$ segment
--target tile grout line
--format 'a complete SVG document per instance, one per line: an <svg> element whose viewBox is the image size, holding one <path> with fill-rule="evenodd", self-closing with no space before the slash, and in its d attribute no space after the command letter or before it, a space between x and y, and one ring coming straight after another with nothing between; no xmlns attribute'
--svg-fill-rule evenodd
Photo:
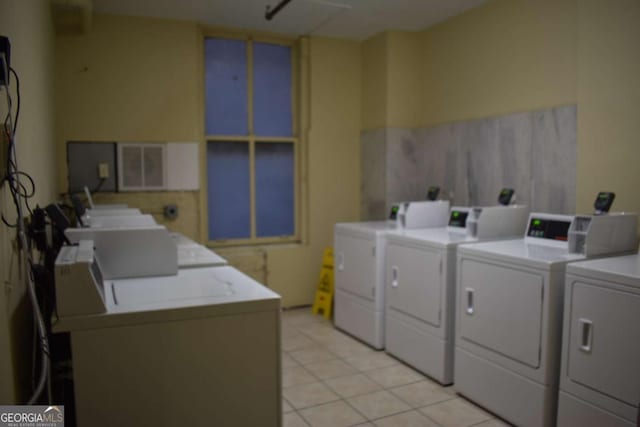
<svg viewBox="0 0 640 427"><path fill-rule="evenodd" d="M290 325L295 331L311 341L316 346L335 356L335 358L329 360L313 361L303 364L289 354L299 366L303 367L312 377L317 378L320 383L340 398L328 402L299 409L291 407L307 423L300 411L336 402L342 401L348 406L370 423L383 419L414 411L425 417L439 427L441 425L420 410L436 405L441 404L460 397L457 393L451 393L444 391L446 387L398 359L383 350L372 349L366 344L335 328L333 324L321 319L314 320L294 325ZM371 350L372 354L381 353L393 358L396 363L386 366L362 370L350 363L346 359L360 356L341 356L332 351L326 343L316 339L312 332L298 329L311 324L317 324L337 332L339 337L345 337ZM375 393L380 391L387 391L400 401L408 405L410 409L371 419L367 417L351 404L348 399ZM441 388L443 393L447 394L449 398L422 406L415 407L394 393L394 389L417 383L425 380L433 383ZM343 397L327 384L328 380L357 375L363 375L381 389L371 392L367 392L348 397ZM397 364L402 365L415 372L422 377L415 381L390 387L386 387L378 382L367 373L369 372L390 367ZM306 365L333 361L338 360L355 369L356 373L344 374L329 378L322 379L309 370ZM493 417L468 426L472 427L498 418ZM305 349L301 348L285 352L288 353Z"/></svg>
<svg viewBox="0 0 640 427"><path fill-rule="evenodd" d="M325 343L315 340L313 336L311 336L297 328L296 330L306 336L312 341L330 353L336 356L336 359L331 360L339 360L356 370L356 374L350 374L334 377L335 378L339 378L345 376L364 374L359 369L351 364L343 357L331 351ZM365 423L371 421L366 415L362 413L349 402L347 398L340 395L325 382L331 378L320 380L320 382L327 388L341 398L335 401L342 401L346 405L351 408L354 412L362 417ZM310 408L321 406L332 402L325 403L309 407ZM358 422L352 426L356 426L364 422ZM376 385L380 386L381 385L373 381ZM361 395L365 395L369 393L364 393ZM304 418L302 414L299 415ZM365 375L365 377L370 378Z"/></svg>
<svg viewBox="0 0 640 427"><path fill-rule="evenodd" d="M411 404L395 394L390 387L386 387L378 382L367 374L368 371L373 371L378 369L382 369L396 365L396 363L386 366L365 370L361 370L347 361L347 357L341 356L333 352L323 343L316 340L308 333L297 328L296 330L306 336L312 341L317 344L322 348L335 355L337 359L330 360L340 360L358 371L355 375L363 375L382 389L356 395L347 398L340 396L340 401L342 401L360 415L367 421L373 422L373 421L398 415L406 412L417 411ZM401 402L407 405L409 409L384 415L384 416L376 418L370 418L358 410L348 399L375 393L381 391L386 391L391 394ZM400 360L393 358L401 364L413 370L424 378L404 384L396 386L396 388L424 381L426 377L421 373L406 365ZM383 350L377 350L373 349L374 352L389 355ZM320 381L333 392L333 389L325 383L326 379ZM309 407L310 408L321 406L332 402L325 403ZM354 339L340 331L337 331L346 337ZM352 375L348 374L335 377L336 378ZM348 358L354 358L359 356L348 356ZM367 345L356 340L361 345ZM355 426L362 423L354 424ZM431 418L426 417L432 421ZM435 424L439 426L436 422Z"/></svg>

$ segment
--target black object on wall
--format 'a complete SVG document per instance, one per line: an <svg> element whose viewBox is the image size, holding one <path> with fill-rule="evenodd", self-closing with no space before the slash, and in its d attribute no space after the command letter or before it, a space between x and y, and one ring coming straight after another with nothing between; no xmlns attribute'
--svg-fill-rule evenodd
<svg viewBox="0 0 640 427"><path fill-rule="evenodd" d="M282 0L281 2L272 9L268 5L265 15L265 19L268 20L272 20L278 12L288 4L291 0Z"/></svg>
<svg viewBox="0 0 640 427"><path fill-rule="evenodd" d="M0 36L0 86L8 86L9 84L10 75L9 71L10 65L10 54L11 50L10 45L9 38L5 36Z"/></svg>

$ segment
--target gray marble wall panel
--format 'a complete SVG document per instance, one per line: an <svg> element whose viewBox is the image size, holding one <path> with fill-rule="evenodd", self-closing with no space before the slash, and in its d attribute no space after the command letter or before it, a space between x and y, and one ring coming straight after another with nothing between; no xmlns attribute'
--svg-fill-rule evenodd
<svg viewBox="0 0 640 427"><path fill-rule="evenodd" d="M572 105L533 112L533 148L532 155L533 201L532 205L536 211L556 213L574 213L576 196L576 170L577 166L576 131L577 107Z"/></svg>
<svg viewBox="0 0 640 427"><path fill-rule="evenodd" d="M386 207L388 212L392 204L400 201L421 200L425 198L427 187L427 173L423 164L422 144L418 144L414 131L409 129L388 128L386 136L387 161L386 186L387 203Z"/></svg>
<svg viewBox="0 0 640 427"><path fill-rule="evenodd" d="M387 160L386 147L386 129L380 129L376 130L363 132L361 136L361 181L360 185L361 199L361 220L378 220L383 219L386 215L386 175L387 171L386 164Z"/></svg>
<svg viewBox="0 0 640 427"><path fill-rule="evenodd" d="M440 197L455 201L455 188L456 176L458 169L458 152L457 145L450 142L454 140L453 127L452 125L447 124L428 128L420 128L415 131L417 141L422 149L424 174L426 174L425 181L426 186L440 186Z"/></svg>
<svg viewBox="0 0 640 427"><path fill-rule="evenodd" d="M493 188L493 197L492 204L497 202L497 195L501 188L515 188L516 203L531 205L532 170L531 166L532 138L532 128L533 122L531 113L519 113L497 118L498 125L499 145L497 155L501 173L499 179L499 188Z"/></svg>
<svg viewBox="0 0 640 427"><path fill-rule="evenodd" d="M466 193L465 201L469 205L495 205L498 189L502 187L501 176L503 168L499 161L500 143L498 132L498 120L487 119L466 122L464 126L457 126L458 148L460 156L459 162L460 172L457 178L465 180L457 185Z"/></svg>
<svg viewBox="0 0 640 427"><path fill-rule="evenodd" d="M465 206L469 204L470 197L469 174L470 155L469 148L469 144L466 142L469 134L464 123L454 123L450 125L451 127L451 139L450 144L455 151L455 155L454 170L450 177L452 180L450 186L452 188L453 198L450 200L453 205L461 206Z"/></svg>
<svg viewBox="0 0 640 427"><path fill-rule="evenodd" d="M512 114L498 117L447 124L417 129L384 129L362 133L362 219L384 219L391 203L401 200L424 199L427 186L436 185L441 187L441 197L449 199L455 205L494 205L500 189L507 187L516 189L517 202L529 205L533 211L560 213L573 213L575 205L576 177L576 106L572 105L536 111Z"/></svg>

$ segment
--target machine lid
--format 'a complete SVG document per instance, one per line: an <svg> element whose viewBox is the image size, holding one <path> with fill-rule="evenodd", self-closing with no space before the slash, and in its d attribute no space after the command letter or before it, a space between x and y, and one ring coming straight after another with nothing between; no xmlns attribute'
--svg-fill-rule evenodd
<svg viewBox="0 0 640 427"><path fill-rule="evenodd" d="M640 289L640 254L628 255L591 260L573 263L567 267L567 273L579 275L607 281L612 281L635 287Z"/></svg>
<svg viewBox="0 0 640 427"><path fill-rule="evenodd" d="M335 224L335 231L359 234L373 235L382 234L397 228L395 224L387 221L371 221L369 222L361 222L339 223Z"/></svg>
<svg viewBox="0 0 640 427"><path fill-rule="evenodd" d="M438 228L414 229L402 229L390 231L386 234L389 241L411 241L438 248L451 246L455 246L462 243L478 242L478 239L467 235L466 233L453 233L446 227L440 227Z"/></svg>
<svg viewBox="0 0 640 427"><path fill-rule="evenodd" d="M233 296L236 292L232 283L219 279L212 271L207 271L205 275L194 275L183 277L183 282L177 283L174 276L166 277L159 277L152 280L145 279L131 280L117 280L112 282L112 289L113 303L117 306L128 307L132 308L148 306L156 303L178 305L185 303L189 305L202 303L206 303L208 299L220 299Z"/></svg>
<svg viewBox="0 0 640 427"><path fill-rule="evenodd" d="M196 245L199 244L195 241L186 236L181 233L177 232L169 232L171 238L175 241L177 246L184 245Z"/></svg>
<svg viewBox="0 0 640 427"><path fill-rule="evenodd" d="M201 245L197 244L177 244L178 267L182 268L208 266L219 266L228 264L227 260L216 253Z"/></svg>
<svg viewBox="0 0 640 427"><path fill-rule="evenodd" d="M530 243L524 239L514 239L498 241L473 243L463 246L459 249L459 253L468 254L499 260L506 260L513 261L520 264L529 264L533 266L551 266L555 264L562 264L573 261L578 261L586 259L585 255L573 253L569 253L568 249L547 246Z"/></svg>
<svg viewBox="0 0 640 427"><path fill-rule="evenodd" d="M105 280L105 304L108 310L102 314L61 317L54 327L55 332L94 329L160 322L169 322L197 318L222 316L271 310L278 310L280 306L280 296L234 268L226 266L178 270L178 275L170 276L109 280Z"/></svg>
<svg viewBox="0 0 640 427"><path fill-rule="evenodd" d="M91 228L129 228L155 226L158 225L154 218L152 216L147 214L143 215L106 216L102 217L92 217L87 219L88 225Z"/></svg>
<svg viewBox="0 0 640 427"><path fill-rule="evenodd" d="M143 278L110 280L105 281L112 287L111 298L108 299L108 312L144 311L170 309L186 306L204 306L277 297L273 292L231 267L214 267L179 270L177 276L147 277Z"/></svg>

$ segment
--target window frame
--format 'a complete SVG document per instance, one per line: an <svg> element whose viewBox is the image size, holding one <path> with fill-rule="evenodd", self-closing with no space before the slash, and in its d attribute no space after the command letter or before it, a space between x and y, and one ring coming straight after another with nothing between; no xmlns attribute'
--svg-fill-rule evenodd
<svg viewBox="0 0 640 427"><path fill-rule="evenodd" d="M201 115L200 127L202 145L201 190L201 238L211 247L251 246L274 244L294 244L303 242L303 206L306 199L306 195L302 169L306 152L305 135L300 132L302 115L300 98L302 93L301 82L301 46L296 38L270 34L201 27L200 48L200 66L202 75L200 95ZM208 135L206 131L205 66L204 43L207 38L221 38L241 40L247 43L247 79L248 135ZM209 235L207 160L207 150L209 141L245 142L249 146L249 159L250 237L229 239L210 240ZM293 145L294 168L293 175L294 207L293 219L294 223L294 234L285 236L257 237L255 163L255 146L261 143L288 143ZM253 42L283 45L291 48L291 90L292 136L287 137L277 136L258 136L254 134L253 111Z"/></svg>

